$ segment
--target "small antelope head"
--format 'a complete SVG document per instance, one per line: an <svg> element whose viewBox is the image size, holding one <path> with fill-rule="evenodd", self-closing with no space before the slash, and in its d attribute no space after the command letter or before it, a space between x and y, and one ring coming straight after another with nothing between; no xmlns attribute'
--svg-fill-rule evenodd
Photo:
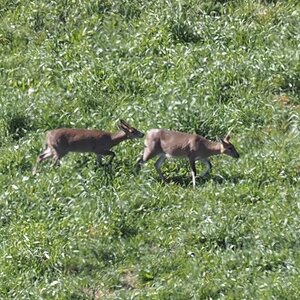
<svg viewBox="0 0 300 300"><path fill-rule="evenodd" d="M221 140L223 148L223 153L228 155L234 158L239 158L240 155L239 154L235 148L233 144L230 143L230 135L231 131L229 131L225 138Z"/></svg>
<svg viewBox="0 0 300 300"><path fill-rule="evenodd" d="M132 139L141 138L144 136L144 133L140 132L140 131L133 127L123 120L120 120L119 127L126 135L128 139Z"/></svg>

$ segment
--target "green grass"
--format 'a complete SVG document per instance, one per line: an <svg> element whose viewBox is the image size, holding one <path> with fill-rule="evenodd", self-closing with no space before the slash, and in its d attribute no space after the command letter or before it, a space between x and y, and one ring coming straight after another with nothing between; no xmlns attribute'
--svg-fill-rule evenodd
<svg viewBox="0 0 300 300"><path fill-rule="evenodd" d="M38 1L1 0L0 5L0 184L0 299L297 299L299 294L300 266L299 244L300 174L300 83L299 79L300 7L297 1L146 1ZM196 189L192 188L188 163L184 161L169 161L162 168L171 183L161 184L151 160L136 177L133 165L144 147L141 140L125 142L115 148L117 156L111 169L105 168L96 169L93 155L67 155L60 168L53 168L46 162L34 178L30 173L42 146L44 133L49 129L63 126L115 130L118 119L124 119L143 131L153 128L167 128L198 133L212 139L221 138L233 127L232 140L242 157L237 161L225 156L211 159L214 167L207 179L198 178Z"/></svg>

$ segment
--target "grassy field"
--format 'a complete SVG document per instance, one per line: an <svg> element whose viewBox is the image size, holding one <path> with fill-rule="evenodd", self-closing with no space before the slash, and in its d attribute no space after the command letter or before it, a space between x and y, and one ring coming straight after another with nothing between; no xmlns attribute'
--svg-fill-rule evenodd
<svg viewBox="0 0 300 300"><path fill-rule="evenodd" d="M300 6L297 1L226 1L208 0L156 1L118 0L90 1L0 0L0 275L0 299L294 299L300 299L300 217ZM35 177L30 173L43 144L44 132L60 126L117 130L118 119L124 119L144 132L151 128L166 128L198 133L216 141L233 128L232 141L242 156L238 161L222 155L212 159L213 170L207 178L197 178L196 189L192 188L188 161L169 161L162 168L170 182L166 185L160 182L151 160L136 177L133 165L143 149L143 140L126 141L115 148L117 156L111 168L95 168L95 156L72 154L64 157L61 168L53 168L46 162Z"/></svg>

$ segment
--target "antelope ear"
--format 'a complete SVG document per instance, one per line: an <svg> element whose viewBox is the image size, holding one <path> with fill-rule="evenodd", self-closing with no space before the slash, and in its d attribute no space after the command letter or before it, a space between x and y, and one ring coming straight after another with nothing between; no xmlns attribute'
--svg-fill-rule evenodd
<svg viewBox="0 0 300 300"><path fill-rule="evenodd" d="M122 119L120 120L120 124L124 126L125 127L130 128L131 127L127 122Z"/></svg>
<svg viewBox="0 0 300 300"><path fill-rule="evenodd" d="M224 139L225 142L229 142L230 140L230 135L227 135Z"/></svg>
<svg viewBox="0 0 300 300"><path fill-rule="evenodd" d="M228 146L230 144L229 140L223 139L221 139L221 141L224 147Z"/></svg>
<svg viewBox="0 0 300 300"><path fill-rule="evenodd" d="M232 129L231 131L231 128L225 137L224 140L225 141L229 142Z"/></svg>
<svg viewBox="0 0 300 300"><path fill-rule="evenodd" d="M127 131L127 127L125 126L123 126L125 125L120 122L118 125L118 128L123 131Z"/></svg>

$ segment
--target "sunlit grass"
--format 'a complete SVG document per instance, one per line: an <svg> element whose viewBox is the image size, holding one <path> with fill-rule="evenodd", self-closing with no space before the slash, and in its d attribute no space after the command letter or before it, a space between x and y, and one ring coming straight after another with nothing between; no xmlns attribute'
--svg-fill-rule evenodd
<svg viewBox="0 0 300 300"><path fill-rule="evenodd" d="M296 1L204 1L169 2L165 1L106 1L85 2L4 1L0 11L0 84L0 145L1 149L0 168L0 239L0 299L295 299L299 296L299 176L300 172L299 107L299 36L300 8ZM197 178L196 188L192 189L188 163L183 161L169 161L162 166L169 183L160 183L152 160L147 163L137 177L133 165L143 149L143 140L127 141L115 148L116 157L111 168L95 168L95 156L71 154L63 158L61 167L55 168L48 162L40 166L37 176L31 176L34 163L43 146L44 133L49 129L63 126L117 130L117 122L121 117L142 131L161 127L197 133L213 139L221 138L232 128L232 141L242 156L237 162L225 156L212 158L213 170L207 178Z"/></svg>

